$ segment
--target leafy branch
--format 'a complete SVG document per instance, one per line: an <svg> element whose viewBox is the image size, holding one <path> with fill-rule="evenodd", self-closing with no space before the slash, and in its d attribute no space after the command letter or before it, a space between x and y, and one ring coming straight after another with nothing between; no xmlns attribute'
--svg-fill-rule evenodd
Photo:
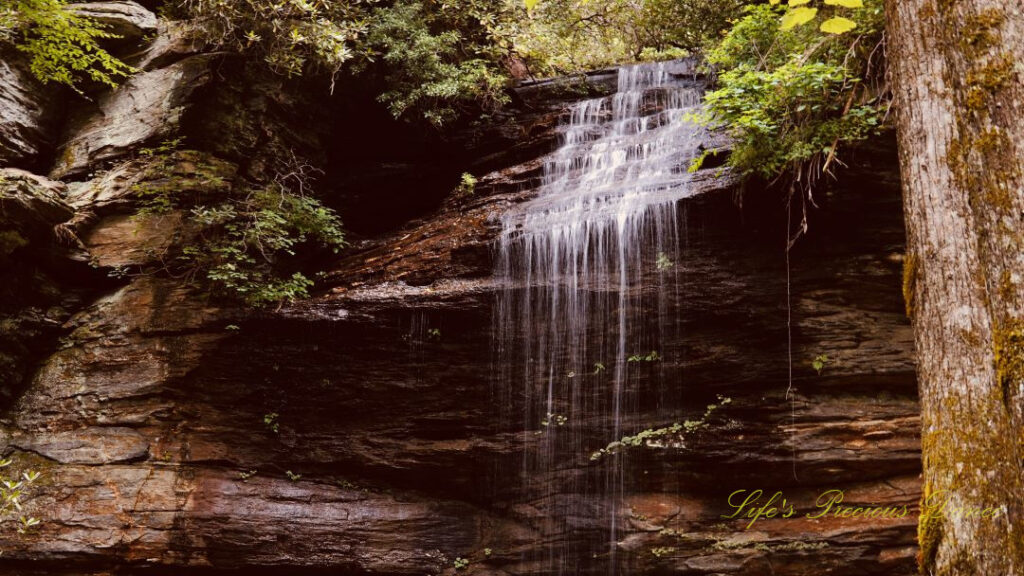
<svg viewBox="0 0 1024 576"><path fill-rule="evenodd" d="M658 448L669 446L685 446L686 438L709 426L711 417L715 412L731 403L733 399L719 395L717 403L708 405L702 416L695 420L686 420L681 423L675 423L670 426L653 429L648 429L631 436L625 436L618 440L610 443L604 448L592 453L590 461L597 461L608 455L615 454L627 448L642 447Z"/></svg>
<svg viewBox="0 0 1024 576"><path fill-rule="evenodd" d="M87 79L115 88L119 81L134 73L135 69L110 54L99 45L99 40L117 38L115 34L108 32L103 25L90 18L78 14L62 0L18 0L0 9L0 40L4 36L29 57L30 71L43 83L55 82L66 85L80 93L82 80Z"/></svg>

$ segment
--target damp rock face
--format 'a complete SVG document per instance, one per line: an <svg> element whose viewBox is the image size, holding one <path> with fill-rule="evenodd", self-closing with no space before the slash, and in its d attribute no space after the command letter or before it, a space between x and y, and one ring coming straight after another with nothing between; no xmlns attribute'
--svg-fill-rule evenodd
<svg viewBox="0 0 1024 576"><path fill-rule="evenodd" d="M514 391L496 398L491 360L493 288L485 255L476 265L457 256L464 238L483 242L491 229L482 215L475 226L467 211L497 212L513 198L500 194L478 199L474 210L450 204L436 216L444 224L407 232L365 253L404 252L403 261L383 262L378 271L418 270L423 286L368 279L355 254L344 261L336 290L299 307L256 315L211 307L203 298L166 280L139 278L95 301L70 321L70 345L47 359L11 411L4 444L19 466L39 468L48 477L27 508L45 521L34 536L3 543L7 556L37 566L114 568L213 566L216 570L319 567L385 574L450 572L456 557L505 573L534 574L553 570L534 555L538 545L588 551L584 572L605 572L608 560L591 556L607 544L607 514L619 518L615 561L636 572L754 574L770 565L781 573L911 573L916 520L761 520L747 531L745 521L722 520L735 490L782 491L806 513L820 492L842 488L850 504L911 507L919 497L916 405L910 335L898 300L899 204L895 187L885 196L848 190L829 210L871 213L854 230L823 220L820 234L794 255L792 277L796 382L787 400L784 261L740 223L728 191L710 192L689 207L686 260L692 296L679 303L686 321L685 337L662 351L661 369L678 374L685 399L676 418L695 418L720 393L733 401L685 446L640 450L592 461L591 453L609 444L611 424L578 412L562 428L579 432L587 449L533 477L520 474L523 454L537 449L542 425L508 419L528 401ZM631 478L629 494L612 507L587 486L605 474L612 458L624 458ZM673 423L672 419L653 407L632 414L629 431ZM819 376L810 363L826 351L831 360ZM564 531L550 520L576 514L573 529ZM110 216L96 230L122 226ZM568 501L559 486L579 488ZM641 371L638 386L654 377Z"/></svg>
<svg viewBox="0 0 1024 576"><path fill-rule="evenodd" d="M6 406L15 398L41 358L49 354L61 332L61 324L68 319L80 300L73 277L83 272L82 253L76 246L70 245L62 226L74 216L74 209L67 203L66 188L62 183L18 169L0 169L0 267L3 271L3 282L0 288L0 406Z"/></svg>
<svg viewBox="0 0 1024 576"><path fill-rule="evenodd" d="M31 169L40 165L51 152L55 144L55 132L61 119L56 106L55 90L40 83L30 72L24 58L13 49L5 47L0 52L0 167L18 167Z"/></svg>
<svg viewBox="0 0 1024 576"><path fill-rule="evenodd" d="M66 188L61 182L50 180L23 170L9 168L0 170L0 197L3 201L3 211L0 215L0 226L32 238L44 237L52 234L54 227L70 219L74 211L66 202Z"/></svg>
<svg viewBox="0 0 1024 576"><path fill-rule="evenodd" d="M186 110L209 129L218 111L194 89L208 78L210 60L182 51L180 57L159 58L120 89L73 113L51 180L15 170L8 176L38 192L18 195L11 207L32 206L34 239L49 265L19 246L11 265L22 276L10 314L32 312L50 329L21 357L18 383L8 387L0 444L14 471L40 471L23 511L42 522L26 535L0 531L1 574L278 574L282 573L455 574L458 566L473 574L822 574L912 574L916 518L808 518L820 493L842 489L846 505L902 508L919 501L919 438L911 332L902 310L899 282L903 237L895 152L883 142L861 152L840 188L819 199L808 236L790 253L788 285L779 202L769 194L747 196L743 211L735 205L736 180L716 167L698 171L676 208L677 250L669 264L647 254L636 269L641 281L677 273L680 290L644 315L644 330L671 323L677 334L629 363L630 408L613 421L603 403L613 392L614 359L588 359L588 371L556 375L590 399L539 410L536 382L504 378L534 359L494 350L504 327L495 320L508 280L494 274L503 216L537 199L545 175L544 156L559 143L559 123L581 92L549 83L525 86L517 96L529 106L511 110L501 123L460 133L479 181L472 194L450 195L419 219L371 236L327 263L314 299L276 310L242 310L219 303L170 275L132 273L157 263L177 237L191 233L187 210L140 216L133 187L180 183L199 160L218 174L189 192L214 198L256 169L226 144L221 157L178 156L155 181L135 153L181 128ZM795 509L791 518L731 519L730 494L781 491ZM693 432L674 441L624 447L593 457L622 436L688 421ZM617 71L589 76L585 89L592 97L616 91ZM275 127L274 135L302 140L304 126ZM523 465L548 448L557 456L542 466ZM617 496L605 490L613 473L622 477ZM68 245L51 235L63 223ZM722 145L707 134L704 148Z"/></svg>
<svg viewBox="0 0 1024 576"><path fill-rule="evenodd" d="M77 178L101 163L122 158L146 144L159 144L161 139L171 137L194 91L208 81L210 57L206 55L197 55L179 61L165 67L143 72L131 77L115 90L99 99L95 108L87 107L77 112L70 121L69 137L59 146L57 162L49 176L60 179Z"/></svg>

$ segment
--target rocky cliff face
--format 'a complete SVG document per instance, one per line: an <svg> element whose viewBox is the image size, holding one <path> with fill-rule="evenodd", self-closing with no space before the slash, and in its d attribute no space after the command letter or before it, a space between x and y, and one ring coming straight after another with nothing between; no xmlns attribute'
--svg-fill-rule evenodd
<svg viewBox="0 0 1024 576"><path fill-rule="evenodd" d="M69 111L64 137L47 128L31 138L4 114L2 150L22 150L4 161L14 165L33 154L55 157L49 179L16 170L3 171L4 290L3 351L7 405L0 429L0 446L16 470L39 470L23 512L43 522L21 535L8 519L0 532L1 574L455 574L458 557L472 574L539 574L552 569L532 552L555 545L577 551L578 573L606 573L613 561L623 572L657 574L910 574L914 568L916 519L810 518L725 519L734 490L781 491L803 513L827 489L845 490L845 505L913 507L919 498L919 439L911 338L898 291L903 234L893 151L882 144L868 149L812 215L810 234L793 251L788 284L777 196L748 190L745 209L736 208L736 182L710 167L697 177L704 193L684 203L682 272L690 289L667 312L683 318L683 336L665 351L662 370L679 379L683 414L698 416L718 394L733 400L687 443L591 460L591 452L609 444L608 425L584 414L573 423L594 447L542 474L522 479L520 461L537 445L539 426L508 419L525 401L494 389L492 243L500 214L535 194L540 155L553 147L553 126L572 92L551 83L522 87L515 107L489 128L465 131L437 151L464 150L428 178L416 219L385 233L368 225L354 247L327 263L317 298L275 311L226 308L168 274L140 273L191 231L187 214L137 215L140 185L194 186L203 194L260 171L257 149L272 150L278 141L317 143L319 127L302 128L302 104L255 83L243 89L215 82L208 71L212 61L173 35L176 26L161 22L161 35L143 51L146 70L115 92ZM587 486L606 471L613 457L629 462L630 490L611 505L620 527L611 556L602 526L608 503L589 490L571 494L574 530L562 531L549 520L566 514L561 486ZM366 169L385 178L374 182L386 199L419 195L406 184L418 168L438 162L413 154L396 161L383 152ZM211 144L176 160L158 175L148 171L137 150L179 134ZM267 112L271 128L248 139L209 140L211 127L233 128L224 110L245 101L239 114ZM370 213L387 200L370 198L360 177L327 170L353 214ZM450 176L468 168L484 176L472 195L445 196ZM662 409L642 406L630 429L668 425ZM793 380L788 379L787 290L792 304ZM140 12L119 2L88 8L112 15ZM591 76L588 90L606 90L614 70ZM218 178L193 179L198 164ZM822 354L829 357L820 372L810 366Z"/></svg>

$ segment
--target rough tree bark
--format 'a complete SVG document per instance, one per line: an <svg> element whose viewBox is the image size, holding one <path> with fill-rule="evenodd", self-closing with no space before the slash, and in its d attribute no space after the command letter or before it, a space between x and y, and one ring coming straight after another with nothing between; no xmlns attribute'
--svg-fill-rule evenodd
<svg viewBox="0 0 1024 576"><path fill-rule="evenodd" d="M1019 576L1024 573L1024 338L1024 48L1024 9L1018 0L887 0L890 75L895 90L908 245L905 267L904 293L915 330L921 400L925 496L933 504L948 503L942 518L923 516L919 526L921 571L930 575ZM996 518L972 515L970 509L998 507Z"/></svg>

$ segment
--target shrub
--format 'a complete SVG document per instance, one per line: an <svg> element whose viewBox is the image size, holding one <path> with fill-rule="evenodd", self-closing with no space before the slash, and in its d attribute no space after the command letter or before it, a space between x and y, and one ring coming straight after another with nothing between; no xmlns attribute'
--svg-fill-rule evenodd
<svg viewBox="0 0 1024 576"><path fill-rule="evenodd" d="M883 40L883 13L879 0L870 0L860 8L834 7L835 1L822 6L823 16L814 7L751 6L708 57L709 63L719 72L717 88L707 95L708 115L734 138L734 150L728 163L746 174L757 174L769 180L787 172L793 182L801 182L808 193L815 180L832 166L840 144L861 140L878 131L889 104L882 66L874 59ZM838 29L829 24L838 20L848 23ZM849 5L859 5L861 0L849 0Z"/></svg>
<svg viewBox="0 0 1024 576"><path fill-rule="evenodd" d="M184 210L190 213L191 230L174 257L161 259L165 269L195 282L212 293L257 306L286 302L307 296L313 282L295 268L300 247L339 250L344 246L344 235L337 214L309 194L312 168L294 161L289 167L283 164L277 178L263 184L237 178L229 165L192 150L176 150L180 141L169 141L156 148L143 150L140 154L146 163L133 187L141 214L160 214L175 210Z"/></svg>
<svg viewBox="0 0 1024 576"><path fill-rule="evenodd" d="M183 249L182 260L213 292L241 299L249 305L260 306L291 301L307 296L314 283L300 272L283 272L289 259L296 256L298 247L307 242L337 251L344 245L344 236L336 213L315 199L298 194L276 182L267 186L250 191L242 197L235 197L213 206L198 206L192 210L192 215L201 228L201 237L198 244Z"/></svg>
<svg viewBox="0 0 1024 576"><path fill-rule="evenodd" d="M197 22L202 38L218 49L236 52L264 62L275 72L289 76L296 76L311 70L325 72L333 77L354 54L354 42L364 30L365 2L333 2L321 0L184 0L177 7L175 16L192 18Z"/></svg>
<svg viewBox="0 0 1024 576"><path fill-rule="evenodd" d="M394 117L421 118L436 126L450 122L469 109L490 109L505 102L507 98L503 91L508 79L498 63L510 47L506 38L505 19L508 15L500 3L471 0L444 0L428 8L418 0L401 0L390 6L378 8L371 17L365 42L368 57L356 71L370 70L370 63L378 57L383 67L378 76L382 78L384 88L378 99L386 105Z"/></svg>

